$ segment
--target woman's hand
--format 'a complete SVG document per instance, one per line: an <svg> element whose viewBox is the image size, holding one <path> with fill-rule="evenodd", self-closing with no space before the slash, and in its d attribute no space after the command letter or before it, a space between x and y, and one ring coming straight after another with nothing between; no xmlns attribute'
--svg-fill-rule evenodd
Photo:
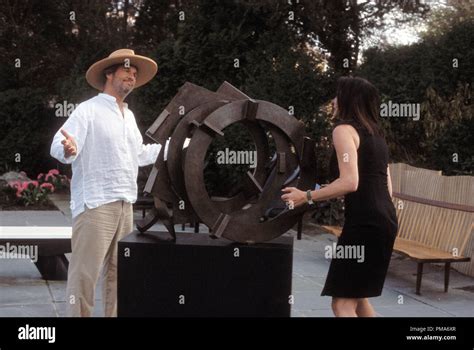
<svg viewBox="0 0 474 350"><path fill-rule="evenodd" d="M300 206L306 203L307 199L306 192L300 190L294 187L288 187L281 190L286 193L280 197L285 202L287 202L290 209L296 207Z"/></svg>

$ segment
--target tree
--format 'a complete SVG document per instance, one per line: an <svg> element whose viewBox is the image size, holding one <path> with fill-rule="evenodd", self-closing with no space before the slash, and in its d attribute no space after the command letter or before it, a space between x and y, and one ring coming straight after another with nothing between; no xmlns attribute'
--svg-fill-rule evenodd
<svg viewBox="0 0 474 350"><path fill-rule="evenodd" d="M434 14L435 18L443 17L448 25L443 25L430 19L429 23L436 23L434 28L429 27L420 42L410 46L390 47L385 49L373 48L366 52L364 62L358 73L372 81L380 90L383 96L384 102L391 101L395 103L417 103L421 105L421 118L417 122L404 118L393 118L389 121L384 120L391 146L391 153L394 160L407 162L424 167L441 169L449 174L472 174L472 147L465 143L471 139L462 133L472 125L473 110L471 105L473 68L474 54L474 22L471 8L471 15L463 8L459 8L465 18L461 20L461 13L449 9L443 14L437 10ZM459 161L453 161L453 153L463 156ZM449 21L449 16L456 18Z"/></svg>
<svg viewBox="0 0 474 350"><path fill-rule="evenodd" d="M305 122L308 133L318 141L323 135L328 133L328 122L319 112L319 106L329 98L331 81L330 70L324 72L320 57L296 40L297 34L287 22L287 12L285 7L278 8L265 2L260 2L203 0L174 9L175 17L178 22L176 33L172 33L156 47L149 45L150 55L158 61L159 71L157 78L152 81L147 89L137 91L134 102L138 119L142 121L142 126L150 125L183 83L188 81L215 91L223 81L228 81L252 97L270 101L286 108L294 109L295 116ZM210 162L207 170L211 179L230 179L230 183L237 183L240 176L238 172L215 166ZM249 136L234 129L234 134L240 142L231 145L236 149L242 149L249 146ZM219 193L225 192L223 181L208 181L209 186ZM139 16L137 20L137 27L142 27L141 21L153 21L153 19ZM185 21L179 21L178 17L181 10L185 16ZM327 153L317 153L322 160ZM163 14L156 15L162 18Z"/></svg>
<svg viewBox="0 0 474 350"><path fill-rule="evenodd" d="M338 75L342 75L354 72L357 66L362 42L370 37L375 31L386 27L387 14L391 14L395 25L401 23L426 16L430 7L418 0L412 1L405 1L401 0L389 1L326 0L314 1L308 0L306 1L292 1L295 5L299 19L296 24L300 28L302 41L312 43L328 54L328 62Z"/></svg>
<svg viewBox="0 0 474 350"><path fill-rule="evenodd" d="M57 117L56 105L79 103L97 93L86 84L84 75L90 64L108 55L111 51L130 43L124 33L130 33L123 28L123 20L116 8L121 2L109 3L100 1L86 2L75 0L52 0L47 2L41 1L6 1L0 9L0 55L4 64L0 65L0 100L1 112L0 171L11 169L20 169L33 174L46 170L58 164L49 155L49 147L54 133L65 120ZM17 154L21 154L21 162L17 162Z"/></svg>

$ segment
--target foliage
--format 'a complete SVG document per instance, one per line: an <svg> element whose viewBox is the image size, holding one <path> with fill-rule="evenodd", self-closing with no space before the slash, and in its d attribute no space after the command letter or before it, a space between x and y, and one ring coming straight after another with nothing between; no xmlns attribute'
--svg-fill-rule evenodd
<svg viewBox="0 0 474 350"><path fill-rule="evenodd" d="M316 223L321 225L338 226L343 226L344 222L344 201L341 196L341 198L332 199L327 201L321 202L316 202L317 208L312 217Z"/></svg>
<svg viewBox="0 0 474 350"><path fill-rule="evenodd" d="M188 81L215 91L223 81L228 81L253 98L269 101L288 109L292 106L295 116L304 122L310 135L318 140L328 133L328 123L319 111L319 106L325 102L330 96L332 77L329 71L323 72L320 58L312 56L307 48L299 44L293 31L286 23L286 12L273 12L269 6L258 6L244 2L228 1L204 0L183 8L186 18L182 26L178 26L174 35L178 39L167 38L155 48L149 47L152 57L156 58L160 67L159 78L152 81L146 89L137 90L132 103L142 127L150 125L183 83ZM228 148L234 150L253 150L254 146L243 128L225 129L226 142L215 141L209 150L207 157L209 162L205 172L207 186L211 193L222 195L227 191L236 189L234 185L240 182L249 167L232 165L219 165L214 162L216 152ZM320 163L327 154L318 153ZM161 21L163 14L156 13L157 21ZM142 27L140 16L137 20L137 27ZM148 23L152 14L148 14L146 19Z"/></svg>
<svg viewBox="0 0 474 350"><path fill-rule="evenodd" d="M391 118L383 121L389 142L392 161L399 161L422 167L442 170L447 174L472 174L473 157L472 148L472 120L473 112L472 99L472 78L474 74L474 21L471 17L447 27L447 32L441 33L438 29L431 36L426 34L423 40L414 45L402 47L393 47L383 50L376 48L366 51L365 60L358 73L372 81L380 90L383 96L383 102L406 103L418 103L421 108L420 120L416 121L406 118ZM453 154L458 154L460 160L454 161Z"/></svg>

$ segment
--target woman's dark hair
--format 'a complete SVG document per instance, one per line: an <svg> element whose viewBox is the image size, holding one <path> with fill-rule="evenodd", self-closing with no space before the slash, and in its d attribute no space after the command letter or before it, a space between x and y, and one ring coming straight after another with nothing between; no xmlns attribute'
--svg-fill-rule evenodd
<svg viewBox="0 0 474 350"><path fill-rule="evenodd" d="M382 128L379 124L380 104L380 97L376 87L366 80L358 77L340 77L337 83L337 111L336 118L344 120L354 120L364 127L371 135L379 135L383 136Z"/></svg>

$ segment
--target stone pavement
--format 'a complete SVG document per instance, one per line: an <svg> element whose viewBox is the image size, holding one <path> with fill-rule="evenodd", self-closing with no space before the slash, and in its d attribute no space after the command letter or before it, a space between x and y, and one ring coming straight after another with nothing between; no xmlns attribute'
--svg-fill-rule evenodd
<svg viewBox="0 0 474 350"><path fill-rule="evenodd" d="M378 315L385 317L448 317L455 316L474 317L474 278L463 275L453 270L451 274L450 288L447 294L443 292L443 267L426 263L420 297L415 294L416 263L394 253L383 293L380 297L371 299ZM34 264L29 260L14 260L0 259L0 317L50 317L65 316L65 281L46 281L42 279ZM295 236L293 271L293 287L294 303L292 310L292 317L332 317L331 298L320 296L329 266L329 260L324 258L324 248L336 241L335 237L326 233L305 235L301 241L297 241L295 231L290 231L290 235ZM67 205L58 205L64 213L57 211L0 211L0 225L5 226L15 225L20 226L61 226L70 225L71 220ZM97 288L95 316L102 316L100 288ZM140 213L136 212L136 218L140 218ZM152 229L160 229L159 225Z"/></svg>

